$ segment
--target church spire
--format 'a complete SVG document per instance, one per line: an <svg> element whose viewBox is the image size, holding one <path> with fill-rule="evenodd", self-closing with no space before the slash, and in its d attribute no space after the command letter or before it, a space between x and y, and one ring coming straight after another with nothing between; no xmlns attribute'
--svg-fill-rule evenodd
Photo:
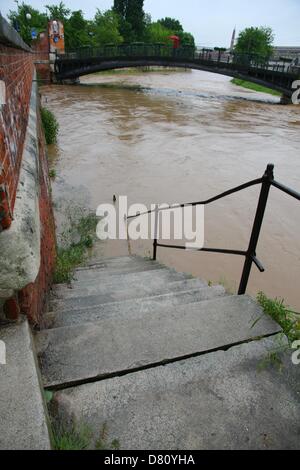
<svg viewBox="0 0 300 470"><path fill-rule="evenodd" d="M236 32L236 26L235 26L233 31L232 36L230 48L230 51L233 52L235 44Z"/></svg>

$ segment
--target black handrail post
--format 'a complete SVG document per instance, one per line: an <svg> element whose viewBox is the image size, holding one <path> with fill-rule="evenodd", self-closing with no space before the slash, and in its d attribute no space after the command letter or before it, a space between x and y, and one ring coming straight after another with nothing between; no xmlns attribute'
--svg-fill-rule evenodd
<svg viewBox="0 0 300 470"><path fill-rule="evenodd" d="M158 219L159 215L158 206L157 204L155 207L155 217L154 228L154 232L153 251L153 260L156 261L157 257L157 246L158 240L157 242L158 236Z"/></svg>
<svg viewBox="0 0 300 470"><path fill-rule="evenodd" d="M274 179L274 173L273 175L274 168L274 164L269 164L266 169L265 173L262 179L262 185L258 204L254 222L250 240L247 252L242 275L239 288L238 295L244 295L246 292L251 271L253 260L256 255L256 250L257 246L267 203L270 189L272 182Z"/></svg>

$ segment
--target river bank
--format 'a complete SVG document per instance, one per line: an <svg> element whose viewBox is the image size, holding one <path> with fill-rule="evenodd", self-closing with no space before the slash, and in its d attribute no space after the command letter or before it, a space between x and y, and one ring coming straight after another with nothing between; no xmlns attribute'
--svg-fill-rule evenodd
<svg viewBox="0 0 300 470"><path fill-rule="evenodd" d="M265 93L275 96L281 96L281 93L266 87L250 82L243 80L234 78L236 79L231 79L231 83L237 86L238 86L258 92Z"/></svg>

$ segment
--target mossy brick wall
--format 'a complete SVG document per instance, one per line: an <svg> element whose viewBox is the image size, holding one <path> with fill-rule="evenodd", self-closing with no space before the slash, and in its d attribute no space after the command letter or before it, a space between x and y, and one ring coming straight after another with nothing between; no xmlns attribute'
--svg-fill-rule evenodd
<svg viewBox="0 0 300 470"><path fill-rule="evenodd" d="M38 116L39 130L38 128L39 142L39 181L40 191L39 204L41 228L41 263L39 273L35 282L27 286L18 293L17 302L21 314L25 314L33 325L43 325L43 314L47 306L47 300L49 291L51 287L56 253L56 248L55 227L51 195L51 188L48 174L49 174L48 164L46 154L45 141L41 124L40 116Z"/></svg>
<svg viewBox="0 0 300 470"><path fill-rule="evenodd" d="M13 222L14 208L18 186L20 169L29 113L29 108L34 72L34 64L37 54L15 47L0 43L0 78L5 84L6 95L5 104L1 106L0 119L0 236L2 230L8 230ZM3 311L7 318L12 320L17 319L20 314L26 314L33 324L42 324L42 313L45 309L48 294L51 284L55 258L55 228L52 208L51 193L45 144L40 117L38 111L38 137L39 199L41 242L41 260L39 272L34 282L24 287L21 291L16 290L13 296L5 301Z"/></svg>

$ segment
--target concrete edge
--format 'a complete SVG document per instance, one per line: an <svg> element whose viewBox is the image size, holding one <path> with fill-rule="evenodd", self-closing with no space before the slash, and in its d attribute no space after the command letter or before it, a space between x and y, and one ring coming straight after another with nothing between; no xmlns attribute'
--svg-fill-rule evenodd
<svg viewBox="0 0 300 470"><path fill-rule="evenodd" d="M52 428L44 393L33 336L28 320L24 317L17 323L3 326L0 330L0 337L6 344L7 358L6 369L1 370L2 399L1 407L5 406L5 409L1 408L1 450L51 450L52 438Z"/></svg>
<svg viewBox="0 0 300 470"><path fill-rule="evenodd" d="M41 394L42 405L44 410L45 419L46 425L48 432L50 446L52 449L54 440L53 433L50 416L47 405L44 393L44 389L42 377L39 365L38 357L34 339L32 332L27 319L24 321L26 321L30 337L30 343L31 349L33 356L33 361L34 361L37 378Z"/></svg>
<svg viewBox="0 0 300 470"><path fill-rule="evenodd" d="M33 52L31 48L25 43L17 31L9 24L7 20L5 20L0 11L0 43L8 46L13 47L24 50L24 51L29 52Z"/></svg>
<svg viewBox="0 0 300 470"><path fill-rule="evenodd" d="M39 153L38 130L37 115L38 95L37 84L34 80L32 86L29 113L19 178L14 211L14 219L9 229L5 230L0 233L0 286L1 290L12 291L16 291L20 290L29 284L35 281L40 268L40 252L41 234L39 204ZM33 76L35 80L36 72Z"/></svg>

